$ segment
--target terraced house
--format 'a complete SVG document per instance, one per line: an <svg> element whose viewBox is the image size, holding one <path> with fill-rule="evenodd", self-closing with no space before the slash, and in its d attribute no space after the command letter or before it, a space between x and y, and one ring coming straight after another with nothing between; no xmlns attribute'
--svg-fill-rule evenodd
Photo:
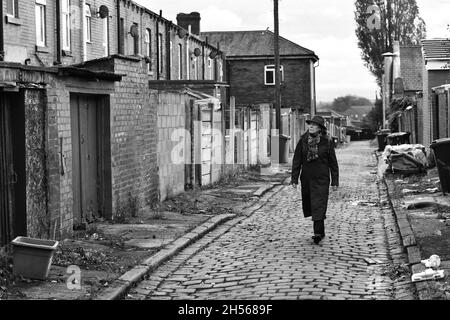
<svg viewBox="0 0 450 320"><path fill-rule="evenodd" d="M144 210L161 197L161 169L159 164L171 138L162 126L185 127L184 118L177 116L185 107L184 94L162 94L163 87L153 88L151 83L169 81L181 88L190 84L190 90L199 90L209 97L223 98L225 89L222 51L162 16L162 12L156 13L131 1L117 0L1 0L0 11L0 120L0 245L5 244L18 235L47 238L60 238L70 235L73 229L79 227L96 218L112 219L126 212L134 213ZM166 170L163 177L171 177L163 183L184 186L184 175L180 178Z"/></svg>

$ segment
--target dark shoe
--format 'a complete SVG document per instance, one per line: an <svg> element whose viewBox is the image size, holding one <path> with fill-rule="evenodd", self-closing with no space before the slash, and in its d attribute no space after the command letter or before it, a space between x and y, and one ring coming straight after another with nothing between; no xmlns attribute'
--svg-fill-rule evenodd
<svg viewBox="0 0 450 320"><path fill-rule="evenodd" d="M315 244L319 244L322 239L323 239L322 236L318 235L314 235L312 238Z"/></svg>

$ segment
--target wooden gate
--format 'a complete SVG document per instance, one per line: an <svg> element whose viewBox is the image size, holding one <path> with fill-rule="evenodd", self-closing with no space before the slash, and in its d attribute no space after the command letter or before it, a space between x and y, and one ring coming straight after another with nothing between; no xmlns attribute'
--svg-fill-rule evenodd
<svg viewBox="0 0 450 320"><path fill-rule="evenodd" d="M73 188L73 205L74 227L80 226L90 222L95 218L101 217L105 217L107 207L110 207L108 201L108 191L110 188L110 172L107 165L110 142L109 135L109 108L103 104L104 99L99 96L89 95L73 94L70 99L71 103L71 112L73 168L72 182Z"/></svg>
<svg viewBox="0 0 450 320"><path fill-rule="evenodd" d="M19 235L26 236L26 188L25 184L26 180L25 173L25 119L23 102L20 98L19 94L1 94L0 97L0 245L2 246L10 242L12 238Z"/></svg>

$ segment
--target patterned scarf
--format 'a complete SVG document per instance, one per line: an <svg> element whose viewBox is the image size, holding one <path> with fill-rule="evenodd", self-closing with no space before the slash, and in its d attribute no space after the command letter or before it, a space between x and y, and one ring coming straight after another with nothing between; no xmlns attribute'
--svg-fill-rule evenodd
<svg viewBox="0 0 450 320"><path fill-rule="evenodd" d="M308 146L307 161L310 162L318 159L318 146L320 142L320 134L309 134L308 137Z"/></svg>

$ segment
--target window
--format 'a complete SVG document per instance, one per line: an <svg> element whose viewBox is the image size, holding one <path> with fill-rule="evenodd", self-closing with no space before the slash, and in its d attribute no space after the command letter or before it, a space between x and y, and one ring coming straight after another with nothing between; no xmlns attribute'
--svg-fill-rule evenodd
<svg viewBox="0 0 450 320"><path fill-rule="evenodd" d="M209 72L208 79L212 80L214 75L213 74L213 61L212 59L208 57L207 62L208 70Z"/></svg>
<svg viewBox="0 0 450 320"><path fill-rule="evenodd" d="M194 75L194 79L197 80L198 80L198 61L197 57L193 57L193 63Z"/></svg>
<svg viewBox="0 0 450 320"><path fill-rule="evenodd" d="M222 61L219 61L219 80L217 81L222 82L223 82L223 66Z"/></svg>
<svg viewBox="0 0 450 320"><path fill-rule="evenodd" d="M110 18L106 17L104 18L103 19L103 42L104 52L104 56L108 56L109 54L109 19Z"/></svg>
<svg viewBox="0 0 450 320"><path fill-rule="evenodd" d="M87 42L91 42L92 29L91 10L91 9L89 4L85 4L84 12L85 20L85 41Z"/></svg>
<svg viewBox="0 0 450 320"><path fill-rule="evenodd" d="M145 46L145 55L149 58L148 67L148 71L151 71L151 31L150 29L146 29L145 34L145 40L144 38Z"/></svg>
<svg viewBox="0 0 450 320"><path fill-rule="evenodd" d="M63 50L67 50L70 51L71 49L71 37L70 16L70 0L62 0L61 4L62 26L63 43L62 48L63 46Z"/></svg>
<svg viewBox="0 0 450 320"><path fill-rule="evenodd" d="M275 85L275 65L266 65L264 71L264 77L265 85ZM281 77L281 81L284 81L284 70L283 66L280 66Z"/></svg>
<svg viewBox="0 0 450 320"><path fill-rule="evenodd" d="M183 51L182 44L179 44L178 47L178 76L179 80L182 80L183 78L183 71L182 67L183 63Z"/></svg>
<svg viewBox="0 0 450 320"><path fill-rule="evenodd" d="M158 38L158 56L159 70L158 70L160 74L162 73L163 69L163 46L162 35L163 34L159 33Z"/></svg>
<svg viewBox="0 0 450 320"><path fill-rule="evenodd" d="M139 35L137 32L136 34L133 38L134 54L134 55L138 55L139 53ZM138 28L138 24L136 23L134 23L136 30L140 30Z"/></svg>
<svg viewBox="0 0 450 320"><path fill-rule="evenodd" d="M13 17L18 18L19 16L18 0L7 0L7 11L6 9L7 14Z"/></svg>
<svg viewBox="0 0 450 320"><path fill-rule="evenodd" d="M170 51L169 58L170 70L172 70L173 64L173 43L174 42L170 41Z"/></svg>
<svg viewBox="0 0 450 320"><path fill-rule="evenodd" d="M120 39L119 40L120 44L119 48L119 52L120 54L124 54L125 50L125 31L124 18L120 18L120 22L119 31L120 29L119 35Z"/></svg>
<svg viewBox="0 0 450 320"><path fill-rule="evenodd" d="M41 47L45 47L46 45L46 0L36 0L35 5L36 30L36 45Z"/></svg>

